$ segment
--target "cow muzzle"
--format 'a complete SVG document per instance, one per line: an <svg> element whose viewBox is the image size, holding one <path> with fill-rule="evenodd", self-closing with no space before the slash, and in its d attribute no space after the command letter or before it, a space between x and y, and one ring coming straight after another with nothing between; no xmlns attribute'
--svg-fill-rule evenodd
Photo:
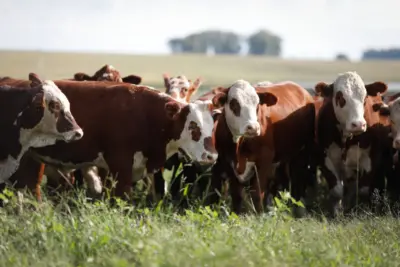
<svg viewBox="0 0 400 267"><path fill-rule="evenodd" d="M257 121L257 123L253 123L249 124L245 127L244 134L245 137L255 137L260 135L260 125Z"/></svg>
<svg viewBox="0 0 400 267"><path fill-rule="evenodd" d="M211 164L215 162L217 160L218 154L214 153L204 152L201 157L201 161L198 161L198 163L203 164Z"/></svg>
<svg viewBox="0 0 400 267"><path fill-rule="evenodd" d="M366 122L364 121L354 121L350 123L347 128L347 132L353 135L357 135L361 134L365 132L367 128Z"/></svg>
<svg viewBox="0 0 400 267"><path fill-rule="evenodd" d="M62 134L64 141L68 143L69 142L80 140L83 136L83 130L80 128L67 132Z"/></svg>

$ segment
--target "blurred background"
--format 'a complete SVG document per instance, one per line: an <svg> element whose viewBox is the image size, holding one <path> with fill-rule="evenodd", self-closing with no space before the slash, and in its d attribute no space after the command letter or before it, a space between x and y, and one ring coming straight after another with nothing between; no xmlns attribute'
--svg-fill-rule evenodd
<svg viewBox="0 0 400 267"><path fill-rule="evenodd" d="M111 64L120 71L123 76L134 74L143 76L143 84L163 88L162 74L185 75L191 79L203 77L203 91L215 86L228 85L238 79L245 79L251 82L292 80L310 89L319 81L331 82L340 71L357 71L366 82L381 80L388 83L390 91L400 91L400 21L399 17L400 1L394 0L228 0L145 0L71 0L67 1L51 0L0 0L0 76L27 78L29 72L35 72L44 78L53 79L72 78L75 72L85 72L91 75L105 64Z"/></svg>

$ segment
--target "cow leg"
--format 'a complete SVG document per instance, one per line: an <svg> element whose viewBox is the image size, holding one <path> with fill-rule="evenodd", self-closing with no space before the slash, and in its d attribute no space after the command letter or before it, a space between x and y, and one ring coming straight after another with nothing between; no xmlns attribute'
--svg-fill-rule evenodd
<svg viewBox="0 0 400 267"><path fill-rule="evenodd" d="M211 172L211 178L210 191L207 195L204 201L205 205L213 205L217 204L220 200L220 194L222 194L222 190L223 184L224 179L227 178L228 173L227 175L226 171L230 169L230 166L228 166L222 162L220 156L219 156L216 163L213 166Z"/></svg>
<svg viewBox="0 0 400 267"><path fill-rule="evenodd" d="M89 190L90 195L94 197L98 197L102 192L102 182L98 172L98 168L94 166L90 166L92 167L85 167L81 169L85 183L86 183Z"/></svg>
<svg viewBox="0 0 400 267"><path fill-rule="evenodd" d="M114 153L105 153L104 157L109 167L110 171L114 178L117 182L115 190L113 196L121 198L125 200L129 200L132 187L132 175L133 157L132 153L127 152L123 150L115 150Z"/></svg>
<svg viewBox="0 0 400 267"><path fill-rule="evenodd" d="M329 210L330 216L335 217L339 216L339 212L341 205L341 201L343 197L343 184L329 169L324 166L326 165L322 165L321 168L321 172L322 174L325 178L327 182L329 190L328 202L329 206Z"/></svg>
<svg viewBox="0 0 400 267"><path fill-rule="evenodd" d="M165 181L163 175L163 169L162 169L158 171L154 174L154 190L156 195L160 196L160 198L164 198L165 196Z"/></svg>
<svg viewBox="0 0 400 267"><path fill-rule="evenodd" d="M244 192L244 188L243 184L240 183L236 177L232 177L230 185L230 190L232 205L232 211L237 214L241 214L242 210L243 196Z"/></svg>

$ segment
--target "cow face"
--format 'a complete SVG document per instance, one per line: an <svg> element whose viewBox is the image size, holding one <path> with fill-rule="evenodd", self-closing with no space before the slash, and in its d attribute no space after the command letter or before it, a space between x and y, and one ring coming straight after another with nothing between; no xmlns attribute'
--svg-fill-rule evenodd
<svg viewBox="0 0 400 267"><path fill-rule="evenodd" d="M230 87L221 91L212 99L213 103L216 107L224 107L226 122L232 134L235 144L241 136L250 137L259 136L261 131L257 116L257 110L258 104L266 104L269 106L276 103L276 97L269 93L264 93L261 100L255 89L249 82L242 80L238 80Z"/></svg>
<svg viewBox="0 0 400 267"><path fill-rule="evenodd" d="M333 84L328 85L325 83L318 83L315 88L316 94L324 97L331 98L333 104L335 115L338 121L344 136L347 136L353 134L359 134L365 132L367 127L365 118L364 117L364 107L367 95L375 96L379 93L383 93L387 90L387 86L383 83L377 82L371 84L365 85L360 76L355 72L346 72L339 75L336 79Z"/></svg>
<svg viewBox="0 0 400 267"><path fill-rule="evenodd" d="M130 75L123 78L121 76L120 72L115 68L111 65L106 64L105 66L104 66L100 69L92 76L90 76L85 73L79 72L74 75L74 79L77 81L103 81L122 82L134 84L140 84L142 79L141 77L134 75Z"/></svg>
<svg viewBox="0 0 400 267"><path fill-rule="evenodd" d="M172 97L173 98L181 102L185 103L189 103L190 101L191 96L195 93L200 86L201 82L200 78L197 78L193 83L184 76L183 75L175 77L170 77L166 74L163 75L164 80L164 84L166 89L166 93Z"/></svg>
<svg viewBox="0 0 400 267"><path fill-rule="evenodd" d="M374 109L378 109L379 108L380 115L385 117L389 117L390 118L391 126L391 135L393 138L393 148L398 150L399 148L400 150L400 98L396 98L387 105L383 104L380 104L379 107L375 107Z"/></svg>
<svg viewBox="0 0 400 267"><path fill-rule="evenodd" d="M207 164L215 162L217 158L217 154L212 141L212 135L214 122L210 110L211 101L198 101L200 100L190 103L181 108L177 102L173 101L168 102L165 108L170 119L174 120L174 127L179 133L179 139L174 141L174 146L180 153L201 164Z"/></svg>
<svg viewBox="0 0 400 267"><path fill-rule="evenodd" d="M71 113L70 108L70 104L67 98L55 84L53 81L46 80L42 82L37 76L38 75L32 73L28 76L31 81L31 87L35 88L40 87L40 93L35 96L34 103L35 108L43 110L43 115L40 121L36 125L32 125L32 128L28 129L24 127L25 123L21 124L22 128L30 133L30 136L38 137L33 147L40 147L53 144L58 140L62 140L66 142L69 142L81 139L83 135L83 130L79 127ZM26 121L23 113L22 115L22 121Z"/></svg>

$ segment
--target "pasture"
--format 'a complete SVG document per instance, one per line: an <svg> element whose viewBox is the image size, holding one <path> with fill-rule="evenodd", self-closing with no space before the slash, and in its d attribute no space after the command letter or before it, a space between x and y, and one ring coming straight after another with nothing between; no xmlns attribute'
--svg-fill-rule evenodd
<svg viewBox="0 0 400 267"><path fill-rule="evenodd" d="M366 212L358 214L351 218L339 218L333 221L328 221L318 214L302 219L294 219L288 214L285 194L273 214L237 216L229 211L229 204L222 204L217 212L194 204L190 209L179 211L169 204L161 202L153 208L138 204L134 206L121 202L115 207L110 207L108 200L92 203L85 199L82 192L74 192L67 196L62 196L55 201L46 200L40 205L27 195L22 202L15 192L6 190L0 197L5 201L5 205L0 211L1 228L0 243L0 266L302 266L397 266L400 255L399 237L400 233L400 222L389 209L382 217ZM143 83L158 88L162 87L162 73L167 72L172 75L183 74L192 79L200 76L204 78L203 88L220 85L226 85L237 79L242 78L254 82L262 80L280 81L289 79L301 83L312 83L320 80L331 81L340 71L356 70L367 81L381 80L390 83L400 82L400 62L374 61L370 62L289 61L264 58L220 56L207 58L199 55L177 56L143 56L17 52L0 52L0 75L26 79L29 72L35 72L44 78L51 79L71 78L75 72L83 71L92 74L105 64L113 64L123 75L136 74L143 77Z"/></svg>

